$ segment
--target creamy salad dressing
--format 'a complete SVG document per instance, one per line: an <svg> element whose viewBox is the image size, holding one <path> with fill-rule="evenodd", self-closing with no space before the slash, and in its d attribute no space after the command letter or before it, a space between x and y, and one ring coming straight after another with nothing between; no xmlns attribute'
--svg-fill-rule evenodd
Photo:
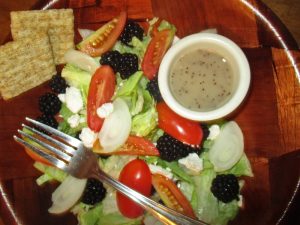
<svg viewBox="0 0 300 225"><path fill-rule="evenodd" d="M210 111L226 103L230 98L234 90L234 74L231 66L227 59L216 53L201 49L197 49L180 56L174 63L171 69L169 77L169 82L171 91L177 101L185 107L195 111Z"/></svg>

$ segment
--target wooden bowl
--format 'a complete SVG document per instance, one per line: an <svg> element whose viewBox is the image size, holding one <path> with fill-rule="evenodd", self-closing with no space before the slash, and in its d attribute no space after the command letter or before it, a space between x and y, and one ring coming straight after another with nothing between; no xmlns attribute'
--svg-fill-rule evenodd
<svg viewBox="0 0 300 225"><path fill-rule="evenodd" d="M250 63L252 78L251 89L246 102L232 118L239 123L244 133L245 138L246 152L252 162L255 178L245 178L246 182L245 187L242 191L245 205L236 218L231 224L249 225L274 224L300 224L299 215L295 212L299 209L300 139L300 77L299 73L300 51L294 39L277 17L259 0L129 0L125 1L111 0L59 0L57 1L39 1L34 9L47 8L74 8L76 28L91 28L95 29L125 8L128 12L129 18L140 21L157 16L168 20L176 25L179 38L209 28L217 28L218 32L236 42L244 51ZM0 146L1 150L0 161L1 215L5 224L43 225L50 224L77 224L76 219L70 214L59 216L50 215L47 210L51 203L51 194L56 184L48 184L42 187L36 185L35 180L39 173L32 167L33 163L18 144L14 142L12 137L20 126L25 116L36 117L38 113L37 107L38 97L48 89L47 84L43 85L9 101L0 100ZM77 33L75 42L80 40Z"/></svg>

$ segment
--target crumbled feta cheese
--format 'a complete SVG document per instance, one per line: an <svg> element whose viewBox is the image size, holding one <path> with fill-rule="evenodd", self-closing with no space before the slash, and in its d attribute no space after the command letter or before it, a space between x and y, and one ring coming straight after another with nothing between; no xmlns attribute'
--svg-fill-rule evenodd
<svg viewBox="0 0 300 225"><path fill-rule="evenodd" d="M174 178L173 177L173 174L169 171L160 166L151 164L148 164L150 170L152 174L160 174L170 179Z"/></svg>
<svg viewBox="0 0 300 225"><path fill-rule="evenodd" d="M83 100L81 95L80 90L74 87L68 87L67 89L66 87L65 101L68 108L74 113L78 113L83 107Z"/></svg>
<svg viewBox="0 0 300 225"><path fill-rule="evenodd" d="M79 137L82 141L85 146L89 148L92 148L95 141L96 141L97 137L97 133L93 132L91 129L87 128L83 128L79 136Z"/></svg>
<svg viewBox="0 0 300 225"><path fill-rule="evenodd" d="M189 170L192 174L196 174L203 170L203 160L195 153L190 153L189 155L184 158L183 158L179 160L178 161L179 164Z"/></svg>
<svg viewBox="0 0 300 225"><path fill-rule="evenodd" d="M209 137L208 135L207 139L212 140L213 140L219 135L220 131L220 127L217 125L216 124L212 125L209 129Z"/></svg>
<svg viewBox="0 0 300 225"><path fill-rule="evenodd" d="M101 118L105 118L113 112L113 104L111 103L105 103L101 105L97 110L97 115Z"/></svg>
<svg viewBox="0 0 300 225"><path fill-rule="evenodd" d="M75 115L70 116L67 121L72 129L73 128L74 128L78 126L80 122L80 116L77 114L73 114Z"/></svg>
<svg viewBox="0 0 300 225"><path fill-rule="evenodd" d="M64 94L58 94L58 97L61 102L64 103L66 102L66 95Z"/></svg>

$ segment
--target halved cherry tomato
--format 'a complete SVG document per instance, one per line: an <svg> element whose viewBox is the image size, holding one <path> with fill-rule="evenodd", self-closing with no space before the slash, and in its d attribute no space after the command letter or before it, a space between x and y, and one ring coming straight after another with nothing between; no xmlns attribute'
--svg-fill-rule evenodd
<svg viewBox="0 0 300 225"><path fill-rule="evenodd" d="M26 147L24 148L26 153L27 153L29 157L33 159L35 161L37 161L47 165L52 166L52 164L47 160L36 153L30 149Z"/></svg>
<svg viewBox="0 0 300 225"><path fill-rule="evenodd" d="M156 33L153 37L148 46L142 62L142 70L147 78L151 80L152 79L154 78L158 71L160 63L161 63L163 57L167 50L170 46L174 37L174 31L173 31L169 29L165 29Z"/></svg>
<svg viewBox="0 0 300 225"><path fill-rule="evenodd" d="M161 18L157 18L159 19L154 23L150 34L151 36L152 37L156 35L157 35L158 31L159 33L158 28L162 20Z"/></svg>
<svg viewBox="0 0 300 225"><path fill-rule="evenodd" d="M108 153L110 154L121 155L125 155L152 156L158 156L159 152L155 146L151 141L144 139L146 138L135 136L129 136L125 144L115 151ZM106 154L100 144L99 140L98 140L94 143L93 150L96 153L102 154Z"/></svg>
<svg viewBox="0 0 300 225"><path fill-rule="evenodd" d="M78 44L77 47L80 51L84 52L91 56L96 57L101 55L113 47L119 36L123 30L126 20L127 14L124 10L124 12L121 12L119 16L113 19L104 25L95 32Z"/></svg>
<svg viewBox="0 0 300 225"><path fill-rule="evenodd" d="M166 177L162 175L158 174L153 174L152 177L152 183L155 189L166 206L167 206L181 213L191 217L196 218L195 214L192 208L190 203L178 188L174 182Z"/></svg>
<svg viewBox="0 0 300 225"><path fill-rule="evenodd" d="M184 143L192 145L200 145L202 141L203 136L203 132L202 129L198 123L194 121L189 120L180 116L171 110L164 102L159 102L156 107L158 112L158 126L167 133L173 137Z"/></svg>
<svg viewBox="0 0 300 225"><path fill-rule="evenodd" d="M105 65L97 69L95 73L92 77L90 84L89 89L87 104L87 119L88 127L93 131L97 132L101 129L104 119L98 117L96 112L97 108L101 106L104 103L110 101L114 93L116 82L115 75L111 67Z"/></svg>
<svg viewBox="0 0 300 225"><path fill-rule="evenodd" d="M152 182L151 181L151 174L150 170L148 166L144 161L139 159L136 159L129 162L122 170L120 174L119 181L128 186L142 194L149 197L151 193ZM123 215L129 218L135 218L142 215L144 211L144 209L124 195L118 192L117 193L117 204L120 211Z"/></svg>

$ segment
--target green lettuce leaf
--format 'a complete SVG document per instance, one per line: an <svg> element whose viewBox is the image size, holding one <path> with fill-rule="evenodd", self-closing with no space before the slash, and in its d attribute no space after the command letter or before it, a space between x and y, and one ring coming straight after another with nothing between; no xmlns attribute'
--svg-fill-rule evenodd
<svg viewBox="0 0 300 225"><path fill-rule="evenodd" d="M156 128L157 124L158 116L156 109L153 107L148 110L147 111L134 116L132 119L132 121L131 134L139 136L146 136L151 133L152 130Z"/></svg>
<svg viewBox="0 0 300 225"><path fill-rule="evenodd" d="M44 174L37 179L36 181L38 185L41 185L49 181L55 180L61 182L66 178L67 175L68 174L63 171L55 167L46 165L42 163L38 162L35 162L34 165L35 168Z"/></svg>
<svg viewBox="0 0 300 225"><path fill-rule="evenodd" d="M251 165L246 155L247 154L243 154L241 158L232 168L227 171L224 172L226 173L233 174L237 176L248 176L253 177L253 173L252 170Z"/></svg>
<svg viewBox="0 0 300 225"><path fill-rule="evenodd" d="M85 105L87 101L87 99L88 91L91 78L91 74L90 73L79 68L71 64L66 64L61 73L61 76L65 78L68 84L77 88L80 89Z"/></svg>
<svg viewBox="0 0 300 225"><path fill-rule="evenodd" d="M142 41L135 37L134 36L129 44L130 46L125 45L123 44L119 41L114 45L113 50L116 50L123 54L124 53L130 53L135 54L138 56L140 64L142 60L148 45L151 39L150 36L144 36Z"/></svg>
<svg viewBox="0 0 300 225"><path fill-rule="evenodd" d="M211 225L225 225L237 215L239 209L238 204L236 200L226 204L219 201L215 198L210 190L212 181L216 177L216 172L211 169L206 169L200 173L200 175L192 177L194 181L197 198L197 208L193 210L195 210L197 217Z"/></svg>
<svg viewBox="0 0 300 225"><path fill-rule="evenodd" d="M84 225L135 225L140 225L142 219L140 218L134 219L130 219L123 216L119 212L114 213L106 214L103 213L103 206L101 203L97 205L94 208L86 210L80 210L82 211L78 213L78 216L79 224Z"/></svg>
<svg viewBox="0 0 300 225"><path fill-rule="evenodd" d="M59 130L67 134L72 136L76 136L84 127L87 127L86 118L86 115L84 114L79 114L81 118L82 117L86 119L83 120L86 122L80 122L78 126L74 128L70 127L69 123L67 122L70 117L75 114L73 112L69 110L69 109L64 102L59 113L60 115L63 119L64 120L59 123L58 130Z"/></svg>

